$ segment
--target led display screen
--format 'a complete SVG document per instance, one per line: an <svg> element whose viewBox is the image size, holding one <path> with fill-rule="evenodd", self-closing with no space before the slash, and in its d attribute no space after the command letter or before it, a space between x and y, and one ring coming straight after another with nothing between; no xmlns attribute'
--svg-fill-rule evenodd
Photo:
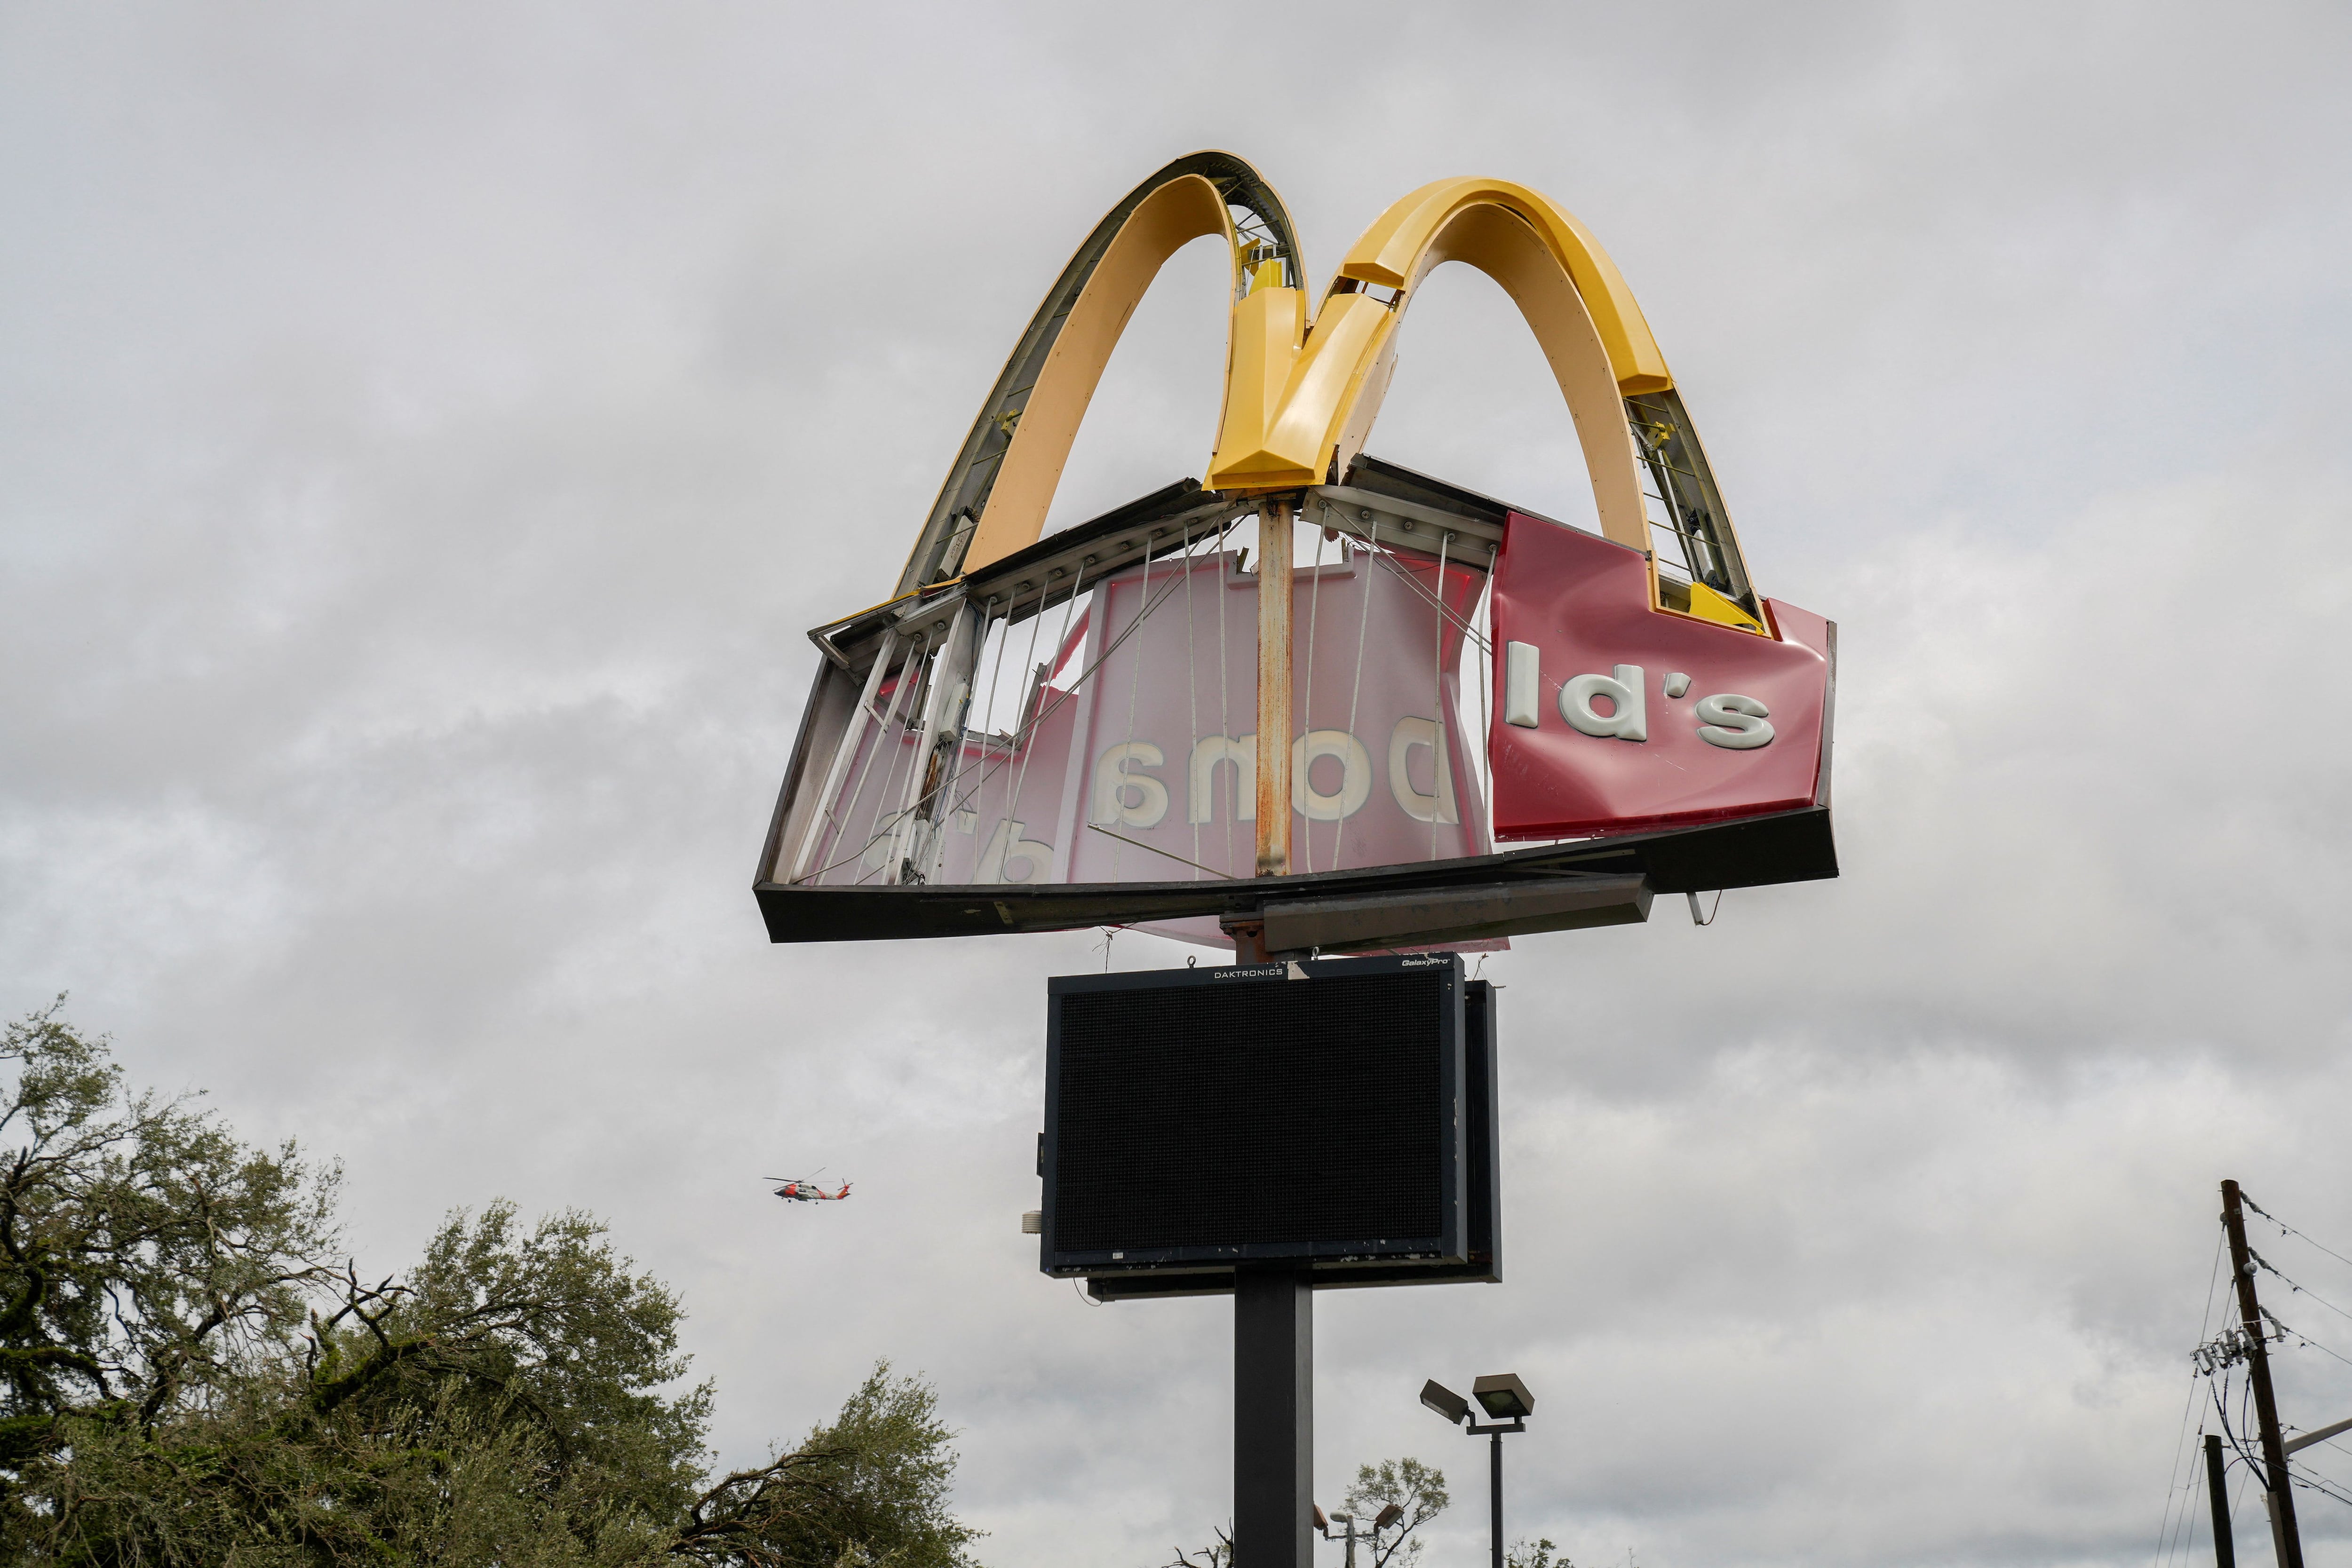
<svg viewBox="0 0 2352 1568"><path fill-rule="evenodd" d="M1253 1260L1466 1260L1465 986L1457 956L1421 956L1060 977L1050 982L1044 1267L1055 1274L1097 1273Z"/></svg>

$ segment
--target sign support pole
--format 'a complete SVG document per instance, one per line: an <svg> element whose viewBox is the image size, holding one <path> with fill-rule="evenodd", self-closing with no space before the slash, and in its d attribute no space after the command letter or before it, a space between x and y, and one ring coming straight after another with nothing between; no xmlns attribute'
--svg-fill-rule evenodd
<svg viewBox="0 0 2352 1568"><path fill-rule="evenodd" d="M1235 1277L1234 1568L1312 1568L1313 1344L1311 1279L1306 1268L1243 1269Z"/></svg>
<svg viewBox="0 0 2352 1568"><path fill-rule="evenodd" d="M1244 1266L1235 1277L1234 1568L1311 1568L1313 1423L1312 1278L1306 1268L1253 1270ZM1292 685L1292 507L1288 500L1267 500L1260 513L1255 779L1256 875L1285 875L1290 871ZM1261 927L1235 931L1237 962L1265 961L1265 937Z"/></svg>
<svg viewBox="0 0 2352 1568"><path fill-rule="evenodd" d="M1290 869L1292 800L1291 758L1292 706L1292 507L1288 500L1268 500L1261 509L1259 540L1257 693L1255 761L1256 875L1286 875Z"/></svg>

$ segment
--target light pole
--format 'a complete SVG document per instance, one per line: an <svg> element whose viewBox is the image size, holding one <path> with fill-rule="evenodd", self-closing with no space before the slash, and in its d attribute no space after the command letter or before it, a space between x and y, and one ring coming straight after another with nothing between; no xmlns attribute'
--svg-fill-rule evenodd
<svg viewBox="0 0 2352 1568"><path fill-rule="evenodd" d="M1474 1381L1473 1396L1493 1422L1485 1426L1470 1418L1465 1430L1472 1436L1491 1435L1490 1491L1492 1568L1504 1568L1502 1436L1525 1430L1525 1419L1533 1413L1534 1397L1516 1374L1481 1375ZM1420 1402L1453 1424L1460 1425L1470 1413L1470 1402L1433 1380L1425 1383Z"/></svg>
<svg viewBox="0 0 2352 1568"><path fill-rule="evenodd" d="M1319 1506L1314 1509L1313 1517L1317 1528L1326 1540L1330 1539L1329 1525L1335 1522L1344 1525L1345 1558L1344 1568L1356 1568L1357 1525L1361 1522L1352 1514L1339 1513L1326 1517ZM1400 1505L1391 1501L1370 1522L1370 1539L1377 1553L1380 1533L1398 1522L1403 1511Z"/></svg>

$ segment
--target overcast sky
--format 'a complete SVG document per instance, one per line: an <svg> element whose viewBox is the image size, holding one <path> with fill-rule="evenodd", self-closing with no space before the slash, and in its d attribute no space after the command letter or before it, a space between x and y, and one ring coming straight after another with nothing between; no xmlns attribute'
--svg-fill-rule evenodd
<svg viewBox="0 0 2352 1568"><path fill-rule="evenodd" d="M204 1088L238 1129L343 1158L362 1266L399 1267L453 1206L587 1207L683 1295L730 1460L824 1416L879 1355L934 1378L964 1453L957 1498L991 1563L1150 1568L1228 1511L1230 1305L1217 1301L1092 1308L1040 1275L1017 1217L1036 1203L1044 976L1104 964L1099 934L881 946L770 947L748 884L814 659L804 629L882 597L1002 357L1074 245L1135 179L1196 147L1252 158L1287 198L1317 282L1390 200L1436 176L1493 174L1545 190L1602 237L1642 301L1703 431L1762 590L1840 622L1839 882L1731 894L1706 930L1662 900L1649 926L1527 938L1486 967L1503 993L1507 1285L1328 1294L1318 1301L1318 1495L1331 1504L1358 1462L1407 1453L1446 1467L1462 1500L1437 1530L1432 1568L1479 1560L1484 1457L1413 1403L1421 1379L1518 1370L1541 1407L1511 1452L1511 1531L1550 1536L1584 1565L2130 1563L2155 1559L2212 1263L2219 1178L2352 1255L2347 862L2352 96L2341 5L36 5L0 0L0 995L14 1017L64 989L145 1082ZM1491 283L1452 267L1415 304L1373 452L1552 511L1580 504L1578 449L1536 348ZM1203 468L1223 356L1222 259L1211 244L1177 256L1111 365L1055 511L1066 522ZM2304 1427L2352 1415L2352 1365L2285 1350L2280 1399ZM757 1180L820 1166L857 1182L852 1203L787 1210ZM2352 1507L2305 1499L2314 1565L2352 1563ZM2352 1356L2352 1322L2266 1279L2287 1321ZM2264 1250L2325 1298L2352 1305L2352 1266ZM1184 950L1129 935L1108 961L1158 967Z"/></svg>

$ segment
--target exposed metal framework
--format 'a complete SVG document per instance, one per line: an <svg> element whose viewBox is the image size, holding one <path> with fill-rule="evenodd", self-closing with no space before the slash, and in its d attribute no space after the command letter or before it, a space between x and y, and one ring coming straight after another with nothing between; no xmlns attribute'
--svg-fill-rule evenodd
<svg viewBox="0 0 2352 1568"><path fill-rule="evenodd" d="M1653 542L1662 571L1678 562L1683 581L1662 578L1661 594L1666 607L1690 612L1688 584L1702 583L1759 621L1762 613L1723 501L1693 423L1677 392L1671 388L1625 398L1626 417L1649 484L1643 497L1653 504L1650 517ZM1678 587L1682 602L1674 602Z"/></svg>
<svg viewBox="0 0 2352 1568"><path fill-rule="evenodd" d="M959 575L1020 434L1021 422L1068 328L1117 244L1130 227L1156 196L1163 200L1187 182L1205 182L1222 204L1222 225L1233 247L1235 299L1260 287L1300 287L1303 266L1291 220L1273 187L1244 159L1211 150L1176 159L1138 184L1106 214L1066 264L1030 321L967 434L903 570L894 598ZM1160 239L1168 248L1210 233L1198 204L1186 213L1171 216ZM1140 283L1146 287L1167 253L1152 244L1139 261ZM1094 383L1088 375L1079 400L1081 412ZM1111 339L1126 317L1122 308L1112 325Z"/></svg>
<svg viewBox="0 0 2352 1568"><path fill-rule="evenodd" d="M1139 850L1192 868L1185 882L1038 883L975 871L976 885L937 886L950 816L969 833L972 791L1006 773L1049 703L1069 699L1034 662L1045 615L1060 614L1050 653L1060 659L1081 601L1132 567L1174 557L1189 593L1198 553L1243 517L1297 522L1402 579L1443 622L1436 646L1433 758L1446 750L1445 637L1458 632L1484 679L1495 653L1469 608L1444 602L1448 568L1491 573L1513 507L1361 454L1393 369L1397 329L1430 272L1454 260L1484 271L1510 295L1547 357L1578 433L1602 537L1648 558L1650 608L1777 640L1696 431L1647 324L1607 252L1570 214L1528 187L1482 178L1437 181L1397 201L1360 236L1311 309L1299 246L1278 194L1249 163L1227 152L1201 152L1172 161L1136 185L1096 225L1048 289L963 440L889 601L811 632L823 655L755 883L777 941L1043 930L1207 915L1301 949L1444 941L1644 918L1652 894L1836 875L1828 821L1827 717L1822 719L1819 796L1806 810L1453 860L1251 877L1207 867L1145 843ZM1233 262L1223 404L1204 483L1188 478L1075 528L1041 538L1045 517L1096 384L1135 306L1176 248L1221 235ZM1400 559L1428 556L1440 591L1412 584ZM1010 628L1026 622L1031 648L1005 676ZM1265 712L1268 679L1261 668L1255 730L1292 728ZM1006 734L992 729L1006 692L1018 697ZM1258 770L1262 786L1291 760L1278 747ZM1434 858L1440 810L1424 815Z"/></svg>
<svg viewBox="0 0 2352 1568"><path fill-rule="evenodd" d="M922 736L919 756L949 749L945 737L1008 747L1017 737L981 737L933 706L933 694L959 675L940 674L943 651L977 649L991 624L1016 625L1066 609L1096 583L1149 559L1173 558L1263 502L1205 489L1187 479L1033 545L965 579L812 632L824 654L754 888L774 940L808 941L1036 931L1192 917L1262 922L1277 949L1338 951L1643 921L1654 895L1836 875L1824 767L1821 797L1806 810L1685 829L1525 849L1461 860L1228 880L931 886L895 867L887 882L835 885L799 879L795 847L815 842L825 790L799 789L801 778L839 758L858 712ZM1312 486L1295 495L1303 519L1381 549L1438 555L1481 572L1492 566L1507 505L1368 456L1349 469L1347 485ZM960 803L944 772L916 789L903 777L894 786L934 826ZM888 714L877 714L877 668L906 677ZM1016 712L1033 713L1035 689Z"/></svg>

